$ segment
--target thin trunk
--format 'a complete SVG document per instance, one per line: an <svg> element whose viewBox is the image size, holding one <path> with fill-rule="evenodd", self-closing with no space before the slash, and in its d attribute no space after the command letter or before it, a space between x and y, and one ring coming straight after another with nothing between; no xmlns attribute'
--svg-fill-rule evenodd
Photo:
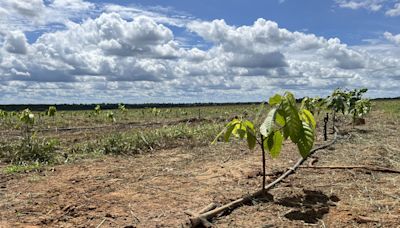
<svg viewBox="0 0 400 228"><path fill-rule="evenodd" d="M266 185L266 161L265 157L264 142L264 137L265 136L261 135L261 141L262 157L262 179L263 177L262 182L262 190L264 190Z"/></svg>
<svg viewBox="0 0 400 228"><path fill-rule="evenodd" d="M328 137L327 136L327 131L329 118L329 114L327 113L326 112L326 117L324 119L324 141L327 141Z"/></svg>
<svg viewBox="0 0 400 228"><path fill-rule="evenodd" d="M334 133L335 132L336 120L336 111L333 111L332 125L332 129Z"/></svg>

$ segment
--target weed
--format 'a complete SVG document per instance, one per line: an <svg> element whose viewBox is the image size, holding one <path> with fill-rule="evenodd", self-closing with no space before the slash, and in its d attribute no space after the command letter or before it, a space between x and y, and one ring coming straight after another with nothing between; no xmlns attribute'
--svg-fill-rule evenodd
<svg viewBox="0 0 400 228"><path fill-rule="evenodd" d="M30 137L24 138L20 141L13 143L4 142L0 143L0 157L3 161L8 162L14 164L22 164L34 162L45 163L50 163L54 162L55 158L55 153L58 142L57 140L51 140L41 139L34 137Z"/></svg>
<svg viewBox="0 0 400 228"><path fill-rule="evenodd" d="M24 172L28 172L38 170L43 167L42 166L39 162L35 162L31 164L24 164L14 165L10 165L5 168L4 169L4 173L9 174L20 173Z"/></svg>

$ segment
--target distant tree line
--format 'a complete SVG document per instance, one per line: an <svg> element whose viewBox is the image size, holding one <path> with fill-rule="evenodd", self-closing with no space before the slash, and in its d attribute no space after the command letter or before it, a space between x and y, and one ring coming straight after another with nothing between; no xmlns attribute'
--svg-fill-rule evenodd
<svg viewBox="0 0 400 228"><path fill-rule="evenodd" d="M118 109L118 104L114 103L102 103L98 104L18 104L0 105L0 110L11 111L19 111L28 108L33 111L47 111L49 106L55 106L58 111L77 110L92 110L97 106L95 105L100 105L103 110L112 109ZM260 104L263 102L247 102L225 103L218 103L211 102L207 103L154 103L132 104L124 104L127 109L152 108L172 108L176 107L180 108L185 107L196 107L219 106L227 106ZM394 98L382 98L370 99L373 100L393 100L400 99L400 97L396 97ZM301 99L296 99L297 102L299 102L304 98L299 98Z"/></svg>
<svg viewBox="0 0 400 228"><path fill-rule="evenodd" d="M27 108L33 111L46 111L49 106L55 106L58 111L64 110L92 110L98 105L100 105L102 110L113 109L118 109L118 104L106 103L102 103L98 104L20 104L0 105L0 110L12 111L16 111L23 110ZM259 104L262 102L248 102L226 103L215 103L209 102L211 103L155 103L133 104L125 104L125 108L129 109L150 108L172 108L176 107L180 108L185 107L204 107L211 106L244 105Z"/></svg>

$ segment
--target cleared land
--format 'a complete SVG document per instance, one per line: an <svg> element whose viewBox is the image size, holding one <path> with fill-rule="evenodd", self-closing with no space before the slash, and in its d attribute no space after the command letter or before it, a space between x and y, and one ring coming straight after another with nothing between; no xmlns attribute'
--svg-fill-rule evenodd
<svg viewBox="0 0 400 228"><path fill-rule="evenodd" d="M21 166L11 166L2 159L0 179L0 227L180 227L188 218L184 210L197 211L212 202L223 204L259 189L261 184L260 150L249 151L243 142L219 143L213 146L209 143L226 121L236 115L248 115L253 120L258 106L232 107L197 108L161 110L160 114L147 110L128 110L128 114L121 114L116 124L108 123L104 117L89 117L92 112L59 112L55 121L44 117L38 127L37 137L55 138L59 141L57 155L50 166L33 166L21 172ZM254 201L252 205L245 205L212 221L216 227L288 227L311 226L344 227L400 227L400 174L369 170L364 168L344 169L332 169L325 166L357 166L382 167L400 171L400 101L374 102L373 112L366 117L366 125L352 127L349 120L341 117L339 141L328 149L317 152L312 158L313 166L326 168L302 168L271 191L273 198ZM295 147L287 142L279 159L267 160L268 181L272 180L297 161L298 157ZM3 145L18 142L21 132L3 123L1 133ZM320 120L317 145L323 144Z"/></svg>

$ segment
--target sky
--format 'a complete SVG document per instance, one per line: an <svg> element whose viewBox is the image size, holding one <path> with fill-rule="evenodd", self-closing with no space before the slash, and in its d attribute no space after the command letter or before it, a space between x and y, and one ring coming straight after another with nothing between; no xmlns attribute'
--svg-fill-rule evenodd
<svg viewBox="0 0 400 228"><path fill-rule="evenodd" d="M264 101L274 94L291 90L297 97L310 96L328 96L336 87L349 89L367 87L369 97L400 97L400 0L243 0L137 0L0 0L0 104L45 103L163 103Z"/></svg>

